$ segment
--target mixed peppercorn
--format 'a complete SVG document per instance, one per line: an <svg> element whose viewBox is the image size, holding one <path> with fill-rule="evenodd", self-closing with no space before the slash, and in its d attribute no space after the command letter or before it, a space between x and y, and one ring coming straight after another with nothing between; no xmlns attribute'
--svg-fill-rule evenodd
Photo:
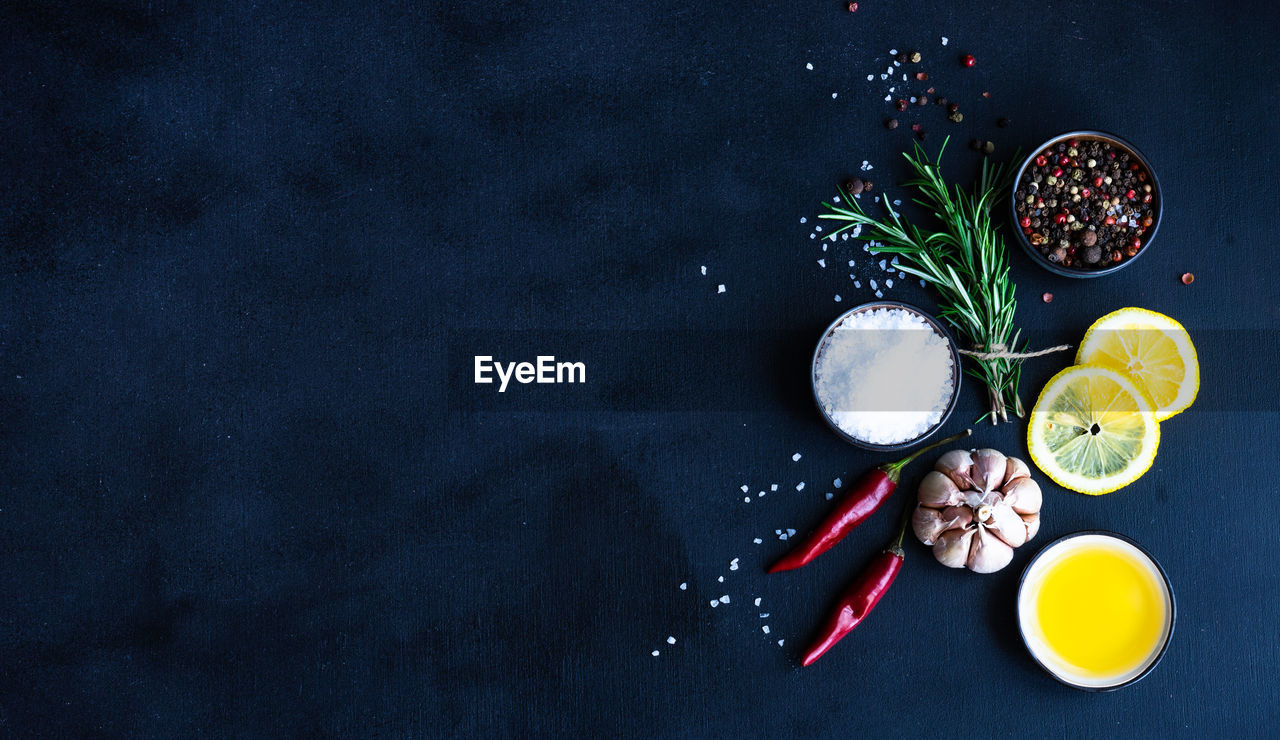
<svg viewBox="0 0 1280 740"><path fill-rule="evenodd" d="M1107 141L1095 139L1069 139L1050 146L1036 156L1024 171L1015 192L1015 210L1019 226L1029 241L1048 261L1065 267L1086 270L1110 268L1136 256L1144 244L1144 239L1157 217L1158 201L1150 175L1143 164L1131 153Z"/></svg>

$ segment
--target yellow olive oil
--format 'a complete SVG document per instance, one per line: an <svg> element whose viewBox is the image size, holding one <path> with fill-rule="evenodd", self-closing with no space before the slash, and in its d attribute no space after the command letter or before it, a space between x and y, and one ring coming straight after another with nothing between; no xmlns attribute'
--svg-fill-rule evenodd
<svg viewBox="0 0 1280 740"><path fill-rule="evenodd" d="M1171 631L1172 599L1160 571L1145 553L1125 541L1105 535L1091 534L1068 539L1057 544L1029 569L1019 601L1020 618L1032 652L1054 673L1070 683L1100 688L1119 684L1140 674L1156 657Z"/></svg>

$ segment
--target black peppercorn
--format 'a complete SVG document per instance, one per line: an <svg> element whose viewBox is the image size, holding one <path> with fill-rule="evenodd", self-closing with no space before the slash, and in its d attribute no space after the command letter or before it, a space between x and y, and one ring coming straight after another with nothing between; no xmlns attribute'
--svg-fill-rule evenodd
<svg viewBox="0 0 1280 740"><path fill-rule="evenodd" d="M898 125L897 119L890 118L885 121L885 127L890 130L896 129Z"/></svg>
<svg viewBox="0 0 1280 740"><path fill-rule="evenodd" d="M870 192L873 188L873 184L871 180L863 181L863 186L865 191Z"/></svg>
<svg viewBox="0 0 1280 740"><path fill-rule="evenodd" d="M1007 128L1010 124L1010 119L1003 117L997 119L997 126L1001 128Z"/></svg>
<svg viewBox="0 0 1280 740"><path fill-rule="evenodd" d="M863 192L865 186L862 180L856 178L849 180L846 184L846 189L850 194L857 195Z"/></svg>
<svg viewBox="0 0 1280 740"><path fill-rule="evenodd" d="M979 151L983 148L983 142L977 138L971 140L969 146L970 150ZM1019 191L1019 197L1021 197L1021 191Z"/></svg>

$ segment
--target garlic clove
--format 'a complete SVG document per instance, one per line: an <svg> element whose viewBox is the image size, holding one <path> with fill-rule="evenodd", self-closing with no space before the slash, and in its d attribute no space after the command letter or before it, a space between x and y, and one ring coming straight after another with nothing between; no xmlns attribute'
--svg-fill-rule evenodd
<svg viewBox="0 0 1280 740"><path fill-rule="evenodd" d="M987 448L978 450L972 454L973 466L971 477L977 488L985 492L997 489L1003 484L1007 468L1007 459L1005 455L997 450Z"/></svg>
<svg viewBox="0 0 1280 740"><path fill-rule="evenodd" d="M1030 478L1020 478L1005 486L1004 491L1004 499L1018 514L1031 514L1036 513L1041 509L1043 501L1042 491L1038 484Z"/></svg>
<svg viewBox="0 0 1280 740"><path fill-rule="evenodd" d="M973 460L969 451L961 449L950 451L942 455L935 464L935 470L941 472L951 479L956 486L962 489L972 487L972 480L970 476L973 464Z"/></svg>
<svg viewBox="0 0 1280 740"><path fill-rule="evenodd" d="M933 545L938 538L948 527L941 511L924 506L917 506L912 518L912 529L919 541L926 545Z"/></svg>
<svg viewBox="0 0 1280 740"><path fill-rule="evenodd" d="M918 490L918 500L922 505L938 508L954 505L961 502L962 496L960 490L953 481L942 472L930 471L922 480Z"/></svg>
<svg viewBox="0 0 1280 740"><path fill-rule="evenodd" d="M1017 458L1011 457L1007 459L1007 465L1005 475L1005 485L1022 478L1029 478L1031 474L1029 469L1025 462Z"/></svg>
<svg viewBox="0 0 1280 740"><path fill-rule="evenodd" d="M1038 512L1037 513L1021 515L1027 531L1026 541L1030 541L1037 533L1040 525L1040 516Z"/></svg>
<svg viewBox="0 0 1280 740"><path fill-rule="evenodd" d="M987 526L992 531L1002 540L1012 548L1018 548L1027 541L1027 529L1025 523L1016 511L1009 505L1002 503L991 507L991 516Z"/></svg>
<svg viewBox="0 0 1280 740"><path fill-rule="evenodd" d="M945 525L944 529L955 529L968 527L973 521L973 515L972 510L967 507L961 506L951 506L941 511L941 518Z"/></svg>
<svg viewBox="0 0 1280 740"><path fill-rule="evenodd" d="M948 567L955 568L964 568L971 549L971 545L976 529L952 529L944 532L933 546L933 552L938 562Z"/></svg>
<svg viewBox="0 0 1280 740"><path fill-rule="evenodd" d="M969 569L977 573L989 573L997 571L1009 564L1013 555L1013 548L1007 544L981 524L973 537L972 543L966 564Z"/></svg>

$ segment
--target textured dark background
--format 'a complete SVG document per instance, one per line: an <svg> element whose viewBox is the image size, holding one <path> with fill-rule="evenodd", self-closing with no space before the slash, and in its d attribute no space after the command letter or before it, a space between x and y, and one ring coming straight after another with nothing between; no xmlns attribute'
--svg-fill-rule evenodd
<svg viewBox="0 0 1280 740"><path fill-rule="evenodd" d="M1277 178L1276 11L1273 3L866 2L851 16L841 2L685 3L167 3L5 3L0 25L0 730L18 734L613 733L718 735L1255 734L1276 726L1280 658L1277 472ZM795 656L836 593L890 533L886 512L808 570L766 578L762 566L785 548L773 530L812 525L837 474L847 479L883 459L850 449L821 424L809 400L804 368L819 331L841 308L870 297L838 269L819 270L808 232L817 203L867 158L883 191L903 173L893 161L911 132L885 132L882 72L888 48L921 49L938 88L966 106L961 126L923 110L932 147L953 131L950 173L963 178L977 160L963 146L972 135L996 140L1002 158L1070 128L1112 129L1153 159L1169 204L1156 246L1131 269L1100 281L1059 280L1014 255L1023 324L1033 344L1075 340L1096 315L1124 305L1144 305L1183 320L1200 346L1204 385L1196 407L1166 424L1157 465L1130 489L1095 500L1047 486L1044 529L1005 572L985 577L945 570L912 545L905 572L871 620L813 668L800 670ZM1180 615L1170 651L1152 676L1116 694L1086 695L1058 686L1029 661L1014 631L1012 601L1021 565L1053 536L1094 526L1134 536L1160 557L1175 585ZM472 354L519 360L540 352L588 363L589 385L478 390L468 382ZM1025 425L981 429L974 443L1022 453ZM1022 393L1029 400L1065 357L1030 364ZM970 384L950 428L977 416L981 394ZM933 306L927 293L899 287L887 296ZM744 505L739 484L781 491Z"/></svg>

